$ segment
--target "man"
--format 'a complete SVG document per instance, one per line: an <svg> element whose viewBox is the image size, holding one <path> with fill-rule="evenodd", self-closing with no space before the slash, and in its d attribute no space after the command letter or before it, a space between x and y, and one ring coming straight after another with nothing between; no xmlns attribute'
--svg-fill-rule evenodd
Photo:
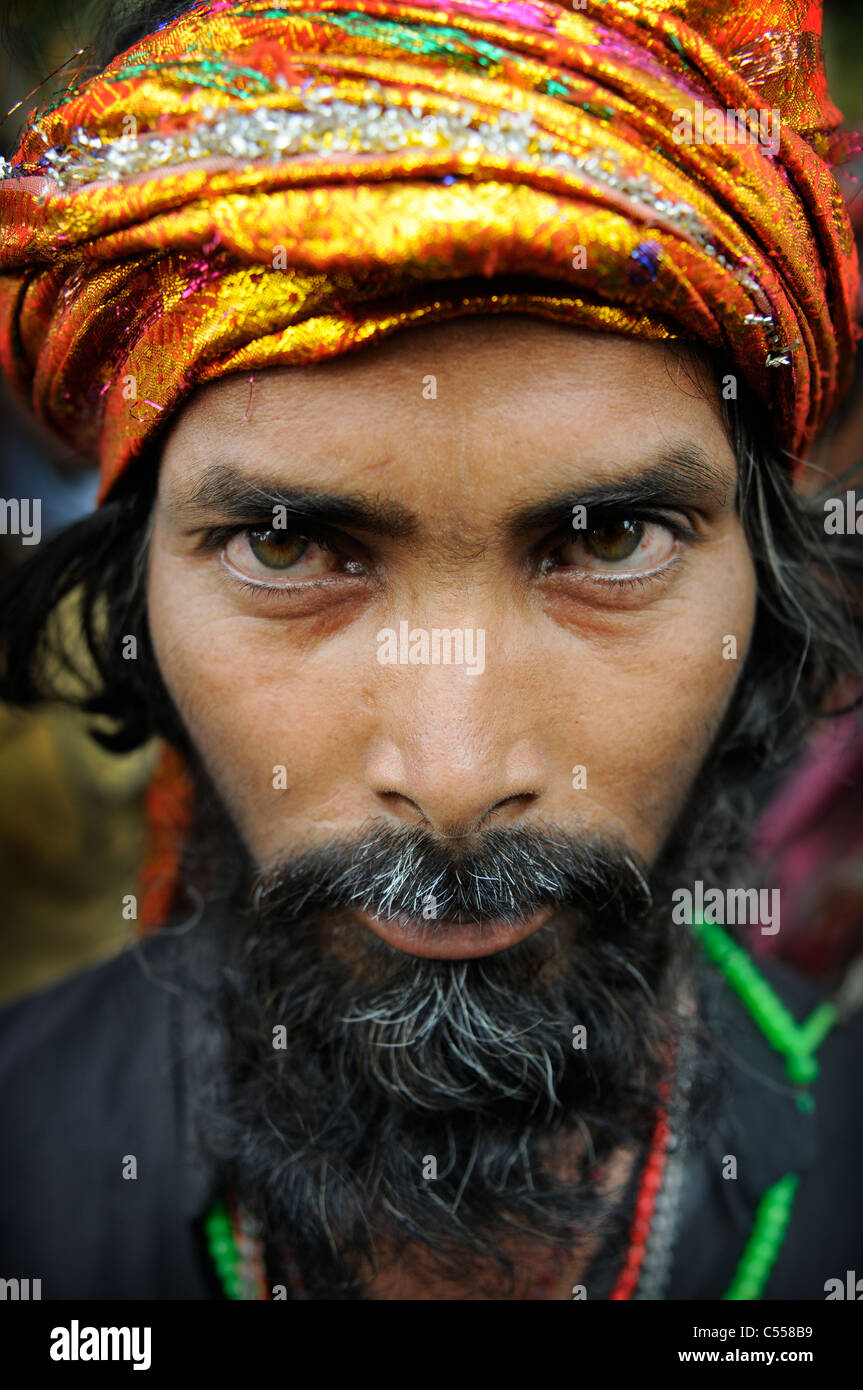
<svg viewBox="0 0 863 1390"><path fill-rule="evenodd" d="M102 508L16 570L4 607L5 697L26 705L51 692L52 613L74 594L92 662L82 700L106 746L127 750L158 734L170 749L152 797L153 847L142 914L160 930L120 957L5 1011L0 1049L7 1120L2 1182L5 1270L42 1280L43 1297L418 1299L824 1299L860 1258L863 1202L857 1179L863 1120L853 1081L862 1035L850 988L832 1005L782 966L760 972L738 941L781 929L781 903L740 866L757 792L862 668L847 552L795 498L790 478L842 393L853 352L854 249L829 166L840 118L824 92L814 7L785 6L781 70L764 63L768 26L730 4L562 7L465 2L433 5L205 4L153 15L116 58L30 127L5 179L1 340L5 368L44 418L100 458ZM705 142L704 111L741 106L744 137ZM751 137L781 90L788 106L767 144Z"/></svg>

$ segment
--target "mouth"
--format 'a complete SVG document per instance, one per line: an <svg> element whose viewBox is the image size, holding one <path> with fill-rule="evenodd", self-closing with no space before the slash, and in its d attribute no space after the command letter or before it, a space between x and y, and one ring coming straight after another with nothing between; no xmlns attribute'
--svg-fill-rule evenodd
<svg viewBox="0 0 863 1390"><path fill-rule="evenodd" d="M510 948L542 927L552 916L555 907L549 906L536 910L515 922L501 919L492 919L476 922L454 921L427 921L402 915L391 918L382 918L356 908L357 917L378 936L400 951L419 957L458 960L488 956Z"/></svg>

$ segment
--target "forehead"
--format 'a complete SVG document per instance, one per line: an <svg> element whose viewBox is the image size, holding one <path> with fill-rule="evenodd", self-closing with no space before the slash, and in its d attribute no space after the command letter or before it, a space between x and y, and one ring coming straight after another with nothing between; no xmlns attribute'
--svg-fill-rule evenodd
<svg viewBox="0 0 863 1390"><path fill-rule="evenodd" d="M519 315L484 315L401 331L380 343L321 364L226 377L199 390L177 417L163 453L164 480L172 488L193 481L196 471L217 462L254 474L286 472L299 482L327 482L393 490L434 480L463 490L506 493L552 470L583 472L594 480L615 479L672 449L696 443L725 465L733 462L722 421L718 389L705 369L695 377L673 342L651 342L587 331Z"/></svg>

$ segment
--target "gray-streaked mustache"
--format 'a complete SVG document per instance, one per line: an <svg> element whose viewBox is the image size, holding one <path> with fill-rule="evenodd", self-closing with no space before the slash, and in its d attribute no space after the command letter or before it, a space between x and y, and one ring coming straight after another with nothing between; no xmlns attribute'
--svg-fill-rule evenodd
<svg viewBox="0 0 863 1390"><path fill-rule="evenodd" d="M261 871L252 890L252 906L261 917L293 917L311 909L355 907L382 919L402 918L428 923L501 921L512 925L542 907L564 905L585 909L600 920L606 912L631 921L647 913L653 900L645 872L632 851L609 837L586 838L537 829L490 829L470 848L445 844L423 827L372 827L354 839L337 839L289 858L282 857Z"/></svg>

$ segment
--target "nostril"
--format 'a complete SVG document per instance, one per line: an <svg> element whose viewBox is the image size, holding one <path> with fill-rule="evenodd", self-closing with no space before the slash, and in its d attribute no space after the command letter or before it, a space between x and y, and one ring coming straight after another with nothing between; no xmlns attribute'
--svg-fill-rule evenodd
<svg viewBox="0 0 863 1390"><path fill-rule="evenodd" d="M380 800L395 814L402 814L406 811L410 811L415 816L425 820L426 818L419 805L410 798L400 792L392 790L379 790L377 794Z"/></svg>
<svg viewBox="0 0 863 1390"><path fill-rule="evenodd" d="M538 799L539 793L533 792L526 792L513 794L502 799L493 806L489 810L483 818L483 822L506 808L516 809L520 812L525 810Z"/></svg>

